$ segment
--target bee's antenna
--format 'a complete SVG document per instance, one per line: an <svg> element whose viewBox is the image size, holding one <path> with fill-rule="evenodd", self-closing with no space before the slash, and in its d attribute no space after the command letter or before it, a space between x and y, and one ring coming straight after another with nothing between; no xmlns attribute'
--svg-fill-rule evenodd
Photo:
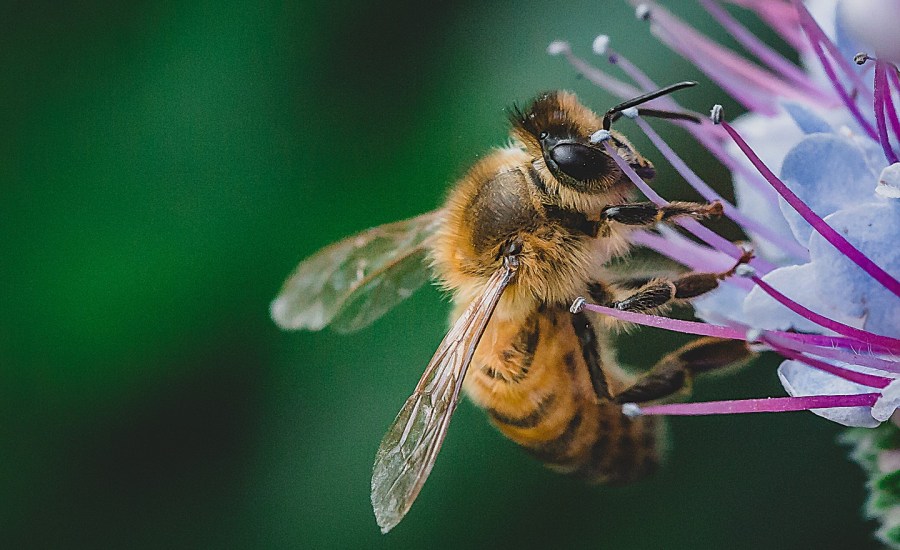
<svg viewBox="0 0 900 550"><path fill-rule="evenodd" d="M609 109L605 114L602 122L604 130L609 130L615 115L629 108L634 107L685 88L694 86L698 83L694 81L685 81L670 85L655 91L631 99L617 105Z"/></svg>

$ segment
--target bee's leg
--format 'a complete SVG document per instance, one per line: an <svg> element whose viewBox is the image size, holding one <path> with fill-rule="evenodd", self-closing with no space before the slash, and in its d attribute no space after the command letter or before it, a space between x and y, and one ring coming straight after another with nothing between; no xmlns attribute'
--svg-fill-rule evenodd
<svg viewBox="0 0 900 550"><path fill-rule="evenodd" d="M732 366L736 366L753 356L745 341L705 337L693 341L662 358L651 370L639 377L633 385L613 397L617 403L641 403L669 397L677 394L681 397L686 397L690 392L694 374L717 370Z"/></svg>
<svg viewBox="0 0 900 550"><path fill-rule="evenodd" d="M596 333L587 315L583 311L572 315L572 325L580 345L584 361L587 366L594 392L597 397L602 400L611 398L605 374L602 367L598 347Z"/></svg>
<svg viewBox="0 0 900 550"><path fill-rule="evenodd" d="M649 313L678 300L685 300L699 296L717 288L720 280L724 279L727 275L719 273L691 273L673 280L654 279L622 299L609 301L601 304L624 311L643 313Z"/></svg>
<svg viewBox="0 0 900 550"><path fill-rule="evenodd" d="M713 216L722 216L723 208L721 202L715 202L704 204L688 202L673 202L663 206L658 206L650 202L642 202L607 206L601 210L601 220L612 221L631 226L648 226L667 221L679 216L689 216L696 219L701 219Z"/></svg>
<svg viewBox="0 0 900 550"><path fill-rule="evenodd" d="M719 273L689 273L672 280L660 278L652 279L621 299L616 299L616 294L621 295L621 291L617 292L615 288L599 283L589 284L589 294L596 303L609 307L625 311L644 313L652 312L663 306L668 305L675 301L686 300L700 296L718 287L719 282L733 275L739 266L750 261L753 256L751 252L746 252L730 270Z"/></svg>

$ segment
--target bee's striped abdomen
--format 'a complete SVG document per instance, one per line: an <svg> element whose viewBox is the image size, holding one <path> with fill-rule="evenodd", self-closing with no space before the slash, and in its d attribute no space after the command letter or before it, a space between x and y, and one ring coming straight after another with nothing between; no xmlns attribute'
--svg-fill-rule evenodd
<svg viewBox="0 0 900 550"><path fill-rule="evenodd" d="M626 383L613 375L619 371L610 365L602 365L595 334L584 316L573 316L565 310L541 309L533 313L522 323L492 321L477 351L466 381L466 389L474 401L486 409L491 420L505 435L552 468L597 482L618 483L632 481L653 471L659 462L658 443L660 425L657 419L646 417L632 419L622 415L620 406L609 400L609 392L618 390Z"/></svg>

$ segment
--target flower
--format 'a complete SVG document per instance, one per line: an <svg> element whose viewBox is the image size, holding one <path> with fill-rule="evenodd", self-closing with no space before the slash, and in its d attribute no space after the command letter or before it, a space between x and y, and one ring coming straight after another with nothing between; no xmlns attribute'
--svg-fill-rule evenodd
<svg viewBox="0 0 900 550"><path fill-rule="evenodd" d="M709 201L722 201L725 215L742 228L749 243L733 244L692 220L679 223L683 232L665 228L638 233L633 240L696 270L722 272L752 249L756 256L716 290L694 301L696 315L707 324L613 310L579 300L572 307L583 307L630 322L696 334L741 339L785 357L777 372L788 397L624 407L626 414L718 414L807 410L845 426L873 428L900 414L900 262L896 244L900 233L900 94L900 37L895 30L900 11L899 0L858 0L803 2L795 0L727 0L755 13L797 51L803 66L793 64L748 31L716 0L700 0L703 6L760 64L724 48L656 4L638 3L636 15L649 22L653 34L715 81L749 111L731 123L724 120L721 107L715 106L710 120L698 125L675 120L732 172L736 204L729 204L691 170L645 121L631 113L638 126L687 182ZM611 50L606 35L594 41L594 52L622 70L636 85L622 81L578 58L564 41L552 43L548 52L565 57L584 77L623 99L659 87L619 52ZM895 485L900 475L900 440L880 444L872 470ZM900 509L894 500L876 510L886 523L879 536L900 549ZM666 203L619 158L618 165L651 201ZM672 97L656 99L654 108L684 111ZM858 435L847 439L868 444L859 448L875 449L872 438ZM898 429L887 421L881 431ZM876 456L859 450L854 456Z"/></svg>

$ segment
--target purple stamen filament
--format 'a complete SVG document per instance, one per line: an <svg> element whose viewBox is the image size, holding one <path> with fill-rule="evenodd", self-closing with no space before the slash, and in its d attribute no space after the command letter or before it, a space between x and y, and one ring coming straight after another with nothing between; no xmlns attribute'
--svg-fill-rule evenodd
<svg viewBox="0 0 900 550"><path fill-rule="evenodd" d="M795 241L783 238L769 228L745 216L730 203L726 201L695 173L653 129L648 123L639 117L634 120L652 142L690 185L708 201L720 201L726 215L744 228L753 232L792 255L802 259L808 259L809 255L807 250Z"/></svg>
<svg viewBox="0 0 900 550"><path fill-rule="evenodd" d="M705 121L701 125L680 121L671 121L687 130L730 171L742 174L751 185L765 193L768 188L758 174L741 163L736 162L721 146L719 138L725 136L718 126ZM621 99L627 99L639 95L639 91L589 64L566 49L563 54L573 68L595 84ZM659 88L647 75L620 53L608 49L609 54L607 58L610 63L618 66L630 77L639 84L644 92L649 92ZM666 109L676 111L687 111L669 96L656 99L647 105L657 104ZM628 89L634 90L628 93Z"/></svg>
<svg viewBox="0 0 900 550"><path fill-rule="evenodd" d="M876 344L900 352L900 340L886 336L874 334L836 321L819 314L792 300L757 276L750 277L760 288L774 299L795 313L839 334L857 339L868 344Z"/></svg>
<svg viewBox="0 0 900 550"><path fill-rule="evenodd" d="M659 316L620 310L586 302L582 305L587 310L603 314L624 321L656 328L690 334L740 340L745 340L749 327L737 324L733 327L682 320ZM762 336L779 336L779 344L785 347L815 354L815 350L820 348L839 348L851 350L857 353L896 353L896 349L887 348L882 345L862 342L854 338L768 330L764 330Z"/></svg>
<svg viewBox="0 0 900 550"><path fill-rule="evenodd" d="M822 58L826 50L830 57L841 69L844 74L852 80L856 92L869 95L869 91L858 74L848 60L844 59L840 51L834 43L818 24L804 5L802 1L794 0L800 28L806 36L812 48L817 54L827 73L831 65ZM839 80L831 77L832 85L839 86ZM816 44L820 46L817 51Z"/></svg>
<svg viewBox="0 0 900 550"><path fill-rule="evenodd" d="M608 91L612 94L620 98L625 99L640 95L639 89L616 78L593 66L584 60L575 55L567 48L562 52L569 63L575 70L594 84Z"/></svg>
<svg viewBox="0 0 900 550"><path fill-rule="evenodd" d="M729 14L719 3L712 0L699 0L704 8L740 43L750 52L771 68L807 91L811 94L819 97L824 100L830 99L814 84L804 72L754 35Z"/></svg>
<svg viewBox="0 0 900 550"><path fill-rule="evenodd" d="M878 133L878 137L886 158L891 165L900 161L890 143L886 117L888 112L892 112L895 118L897 115L893 108L891 93L886 73L887 63L879 60L875 63L874 86L874 108ZM896 126L893 130L897 131ZM900 139L899 135L895 138Z"/></svg>
<svg viewBox="0 0 900 550"><path fill-rule="evenodd" d="M894 90L900 91L900 75L896 66L885 63L886 72L891 85L887 87L885 96L885 103L887 107L887 115L896 138L900 142L900 118L893 102L893 98L890 91L892 86Z"/></svg>
<svg viewBox="0 0 900 550"><path fill-rule="evenodd" d="M741 248L700 224L694 219L682 219L677 222L687 230L714 248L726 254L736 260L742 257L744 252ZM618 166L644 195L658 206L664 206L669 203L651 188L642 180L625 160L621 158L608 140L603 142L605 149ZM772 264L760 258L754 258L750 263L758 270L767 273L774 268Z"/></svg>
<svg viewBox="0 0 900 550"><path fill-rule="evenodd" d="M809 45L803 35L803 31L799 29L797 12L790 3L780 0L727 0L732 4L738 5L753 11L786 41L798 51L806 51Z"/></svg>
<svg viewBox="0 0 900 550"><path fill-rule="evenodd" d="M855 383L866 386L882 389L886 387L892 382L891 378L882 377L859 372L847 369L806 356L801 353L783 347L765 338L762 339L773 348L777 352L783 356L803 363L823 371Z"/></svg>
<svg viewBox="0 0 900 550"><path fill-rule="evenodd" d="M778 346L818 356L837 360L842 362L876 369L895 374L900 374L900 363L864 353L853 353L825 346L802 345L798 346L796 342L768 331L764 337L765 342L774 348Z"/></svg>
<svg viewBox="0 0 900 550"><path fill-rule="evenodd" d="M880 284L900 298L900 282L876 264L855 247L821 218L780 180L771 171L762 161L731 125L722 120L722 125L734 141L760 173L770 184L786 201L796 211L822 236L849 259L855 263Z"/></svg>
<svg viewBox="0 0 900 550"><path fill-rule="evenodd" d="M877 393L866 393L864 394L838 395L823 395L796 397L787 397L689 403L679 403L647 406L639 408L639 414L646 415L675 415L680 416L759 413L768 412L781 412L802 411L814 409L857 407L872 407L881 395Z"/></svg>
<svg viewBox="0 0 900 550"><path fill-rule="evenodd" d="M843 87L832 63L832 58L836 60L836 64L842 67L845 73L855 81L857 90L866 90L859 80L859 76L850 68L841 63L840 53L828 37L824 33L806 9L800 2L796 2L801 22L801 26L807 34L813 49L819 59L822 66L837 92L860 126L873 140L877 140L877 133L861 113L856 102ZM826 47L830 56L826 54Z"/></svg>
<svg viewBox="0 0 900 550"><path fill-rule="evenodd" d="M642 325L690 334L738 340L744 340L746 336L746 330L685 320L673 319L665 317L625 311L585 302L582 307L590 311L607 315L624 321Z"/></svg>
<svg viewBox="0 0 900 550"><path fill-rule="evenodd" d="M770 114L776 112L775 101L779 97L801 100L818 100L822 96L812 98L807 91L783 80L773 73L751 62L707 37L659 6L654 6L651 17L652 24L651 31L674 50L702 70L748 109Z"/></svg>

